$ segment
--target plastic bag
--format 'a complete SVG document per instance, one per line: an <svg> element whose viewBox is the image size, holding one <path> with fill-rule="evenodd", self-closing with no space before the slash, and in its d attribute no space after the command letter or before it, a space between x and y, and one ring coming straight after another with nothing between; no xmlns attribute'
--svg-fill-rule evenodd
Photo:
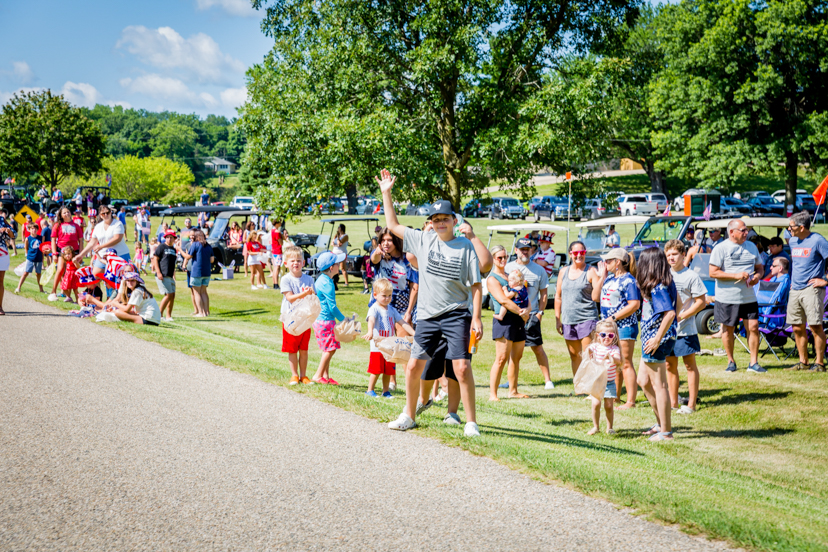
<svg viewBox="0 0 828 552"><path fill-rule="evenodd" d="M104 311L99 313L96 317L96 322L118 322L119 320L113 312Z"/></svg>
<svg viewBox="0 0 828 552"><path fill-rule="evenodd" d="M413 337L392 336L375 340L375 344L380 351L387 362L397 364L407 364L411 355L411 350L413 343Z"/></svg>
<svg viewBox="0 0 828 552"><path fill-rule="evenodd" d="M360 321L356 320L356 313L351 318L347 318L335 326L334 331L336 340L342 343L348 343L353 341L361 335L361 325Z"/></svg>
<svg viewBox="0 0 828 552"><path fill-rule="evenodd" d="M43 277L43 281L47 284L51 282L54 278L55 274L57 270L57 262L53 262L44 270Z"/></svg>
<svg viewBox="0 0 828 552"><path fill-rule="evenodd" d="M26 261L16 267L14 270L15 275L19 277L22 277L25 272L26 265Z"/></svg>
<svg viewBox="0 0 828 552"><path fill-rule="evenodd" d="M300 336L311 327L321 312L321 303L316 295L312 294L297 301L287 313L282 313L279 318L287 332L295 336Z"/></svg>
<svg viewBox="0 0 828 552"><path fill-rule="evenodd" d="M608 370L606 366L590 357L585 357L581 363L573 379L575 394L587 394L599 400L603 399L606 390Z"/></svg>

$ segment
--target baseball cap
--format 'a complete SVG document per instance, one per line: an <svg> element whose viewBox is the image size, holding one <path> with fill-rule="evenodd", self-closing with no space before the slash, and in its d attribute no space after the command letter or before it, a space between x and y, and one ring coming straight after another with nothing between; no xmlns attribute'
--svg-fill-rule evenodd
<svg viewBox="0 0 828 552"><path fill-rule="evenodd" d="M169 236L176 237L176 233L174 230L170 229L169 229L164 232L164 236L165 238Z"/></svg>
<svg viewBox="0 0 828 552"><path fill-rule="evenodd" d="M532 247L534 245L533 240L532 240L528 238L519 238L516 243L516 247L517 249L528 248Z"/></svg>
<svg viewBox="0 0 828 552"><path fill-rule="evenodd" d="M443 214L448 215L455 216L451 202L447 200L441 199L433 203L429 208L429 214L428 218L431 219L434 215L439 214Z"/></svg>
<svg viewBox="0 0 828 552"><path fill-rule="evenodd" d="M602 260L606 261L615 259L624 261L628 260L628 253L624 249L620 248L615 248L605 255L601 255Z"/></svg>
<svg viewBox="0 0 828 552"><path fill-rule="evenodd" d="M335 254L331 252L326 251L319 255L316 261L316 266L318 270L323 272L326 271L335 264L343 261L346 259L347 255L344 253Z"/></svg>

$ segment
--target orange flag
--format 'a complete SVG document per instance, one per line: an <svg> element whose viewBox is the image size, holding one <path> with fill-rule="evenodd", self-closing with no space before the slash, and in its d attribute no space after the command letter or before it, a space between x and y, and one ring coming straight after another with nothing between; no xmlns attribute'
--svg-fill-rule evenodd
<svg viewBox="0 0 828 552"><path fill-rule="evenodd" d="M813 193L814 199L818 206L825 202L826 194L828 190L828 175L819 186Z"/></svg>

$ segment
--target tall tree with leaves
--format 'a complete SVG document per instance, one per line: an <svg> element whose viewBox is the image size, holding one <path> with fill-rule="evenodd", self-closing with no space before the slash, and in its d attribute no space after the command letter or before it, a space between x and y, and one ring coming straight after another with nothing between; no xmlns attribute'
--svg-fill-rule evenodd
<svg viewBox="0 0 828 552"><path fill-rule="evenodd" d="M708 187L727 185L737 176L756 173L785 175L786 203L794 205L798 166L807 162L812 169L826 166L828 159L828 11L823 0L686 0L663 9L657 29L666 67L655 81L650 98L650 110L658 124L653 137L656 153L662 156L661 166L677 176L698 178Z"/></svg>
<svg viewBox="0 0 828 552"><path fill-rule="evenodd" d="M431 184L458 207L464 193L479 186L486 179L502 179L519 188L531 178L533 152L524 150L514 138L523 123L519 117L519 106L537 91L540 77L563 51L597 50L615 39L616 28L634 17L636 0L601 0L579 4L566 0L524 0L512 3L501 0L394 0L390 1L334 0L322 3L311 0L253 0L254 7L267 10L262 29L275 39L274 50L263 65L249 72L251 99L244 110L243 118L257 111L271 122L269 131L279 123L267 114L262 98L260 82L266 78L261 72L301 74L302 89L313 105L318 97L339 122L355 116L356 133L374 140L380 134L390 134L391 146L387 151L374 150L378 158L404 158L401 177L419 188L407 187L409 192ZM265 148L253 154L263 159L275 151L311 147L304 132L277 143L258 140ZM357 139L357 151L367 151L373 148ZM255 141L253 125L247 125L248 141ZM298 170L291 175L301 181L308 177ZM271 179L286 178L290 175L274 174Z"/></svg>
<svg viewBox="0 0 828 552"><path fill-rule="evenodd" d="M104 139L99 127L84 116L80 110L72 106L60 95L53 95L50 90L39 92L21 93L13 96L3 108L0 118L0 163L8 173L26 176L34 172L51 191L69 174L88 175L100 170L105 146Z"/></svg>

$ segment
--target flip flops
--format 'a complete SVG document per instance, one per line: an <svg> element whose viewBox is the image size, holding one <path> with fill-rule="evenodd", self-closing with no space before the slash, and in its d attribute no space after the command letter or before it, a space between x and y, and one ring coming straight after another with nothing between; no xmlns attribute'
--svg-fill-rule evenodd
<svg viewBox="0 0 828 552"><path fill-rule="evenodd" d="M659 432L652 435L648 440L651 442L658 442L669 441L673 440L673 436L672 432Z"/></svg>
<svg viewBox="0 0 828 552"><path fill-rule="evenodd" d="M657 423L651 427L650 428L643 431L642 430L642 435L654 435L659 433L660 431L660 427Z"/></svg>

